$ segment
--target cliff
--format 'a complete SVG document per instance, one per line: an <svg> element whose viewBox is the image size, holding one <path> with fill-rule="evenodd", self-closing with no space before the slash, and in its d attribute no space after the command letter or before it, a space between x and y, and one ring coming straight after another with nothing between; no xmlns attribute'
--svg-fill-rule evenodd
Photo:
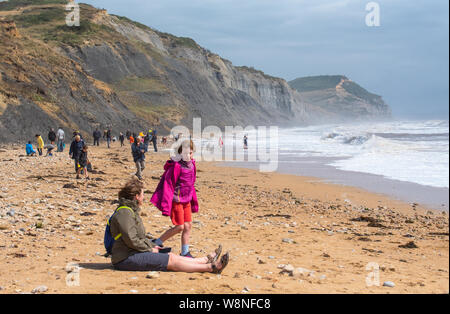
<svg viewBox="0 0 450 314"><path fill-rule="evenodd" d="M303 99L310 104L317 106L328 112L332 112L343 119L348 121L378 119L386 119L391 117L391 111L388 105L383 101L382 97L371 93L346 77L341 75L333 76L316 76L299 78L289 82L290 86L298 91Z"/></svg>
<svg viewBox="0 0 450 314"><path fill-rule="evenodd" d="M63 0L13 0L0 3L0 15L6 23L0 29L0 141L29 139L36 133L47 134L48 128L61 126L69 130L76 129L90 135L95 127L103 128L109 125L118 132L128 129L139 131L155 125L162 133L179 124L191 126L193 117L201 117L204 125L283 125L283 126L323 122L340 117L334 111L322 106L309 103L283 79L269 76L252 68L233 66L231 62L199 46L194 40L161 32L123 17L112 15L88 5L80 4L81 27L70 27L65 24L66 12Z"/></svg>

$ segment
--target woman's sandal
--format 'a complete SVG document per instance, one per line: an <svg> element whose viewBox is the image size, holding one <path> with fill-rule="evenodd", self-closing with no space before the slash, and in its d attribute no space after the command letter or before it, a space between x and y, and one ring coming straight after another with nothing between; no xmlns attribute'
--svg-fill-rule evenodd
<svg viewBox="0 0 450 314"><path fill-rule="evenodd" d="M223 270L224 270L227 265L229 261L229 252L228 252L224 255L223 255L220 261L222 265L223 266L219 269L216 265L215 263L211 264L212 268L212 273L217 274L221 274Z"/></svg>
<svg viewBox="0 0 450 314"><path fill-rule="evenodd" d="M214 257L209 254L207 256L208 259L207 264L216 262L220 255L222 251L222 245L220 244L218 248L215 251L216 255Z"/></svg>

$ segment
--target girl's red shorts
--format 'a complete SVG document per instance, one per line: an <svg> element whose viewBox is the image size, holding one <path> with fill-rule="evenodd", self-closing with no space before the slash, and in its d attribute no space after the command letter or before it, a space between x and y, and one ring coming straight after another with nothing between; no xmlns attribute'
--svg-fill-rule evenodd
<svg viewBox="0 0 450 314"><path fill-rule="evenodd" d="M186 222L191 222L192 220L192 213L191 206L190 202L186 203L178 203L174 201L173 201L172 205L171 216L172 223L175 225L182 225Z"/></svg>

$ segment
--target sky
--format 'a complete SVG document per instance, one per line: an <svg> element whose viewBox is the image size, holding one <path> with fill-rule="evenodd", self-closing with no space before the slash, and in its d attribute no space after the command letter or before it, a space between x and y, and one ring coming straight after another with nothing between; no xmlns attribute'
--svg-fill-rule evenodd
<svg viewBox="0 0 450 314"><path fill-rule="evenodd" d="M319 75L345 75L369 91L382 96L391 107L395 118L418 119L448 119L449 111L449 0L383 0L373 1L351 0L126 0L84 0L76 2L88 3L98 8L105 8L110 13L127 17L161 31L193 39L200 45L239 66L251 66L266 73L289 81L299 77ZM366 16L375 12L366 8L368 2L375 2L379 8L379 26L367 27Z"/></svg>

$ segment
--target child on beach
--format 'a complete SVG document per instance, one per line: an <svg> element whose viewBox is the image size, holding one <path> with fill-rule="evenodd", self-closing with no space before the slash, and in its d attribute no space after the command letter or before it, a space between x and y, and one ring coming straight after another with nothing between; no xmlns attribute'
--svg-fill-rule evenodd
<svg viewBox="0 0 450 314"><path fill-rule="evenodd" d="M28 141L27 145L26 143L26 150L27 156L36 156L36 153L32 146L31 141Z"/></svg>
<svg viewBox="0 0 450 314"><path fill-rule="evenodd" d="M174 227L168 230L157 239L152 241L157 245L162 247L164 241L181 232L181 255L187 257L192 257L189 248L189 242L192 225L192 213L198 213L198 203L194 184L196 179L196 166L193 157L194 146L192 140L185 140L179 147L176 155L166 162L164 169L165 171L151 199L151 203L161 210L164 216L170 216Z"/></svg>
<svg viewBox="0 0 450 314"><path fill-rule="evenodd" d="M37 149L39 153L39 156L42 156L43 152L44 144L44 142L40 134L36 134L35 136L37 141Z"/></svg>
<svg viewBox="0 0 450 314"><path fill-rule="evenodd" d="M88 148L86 144L84 144L81 152L79 156L78 162L77 179L80 179L80 174L83 170L83 172L87 181L89 178L87 168L88 162L89 164L88 155Z"/></svg>

